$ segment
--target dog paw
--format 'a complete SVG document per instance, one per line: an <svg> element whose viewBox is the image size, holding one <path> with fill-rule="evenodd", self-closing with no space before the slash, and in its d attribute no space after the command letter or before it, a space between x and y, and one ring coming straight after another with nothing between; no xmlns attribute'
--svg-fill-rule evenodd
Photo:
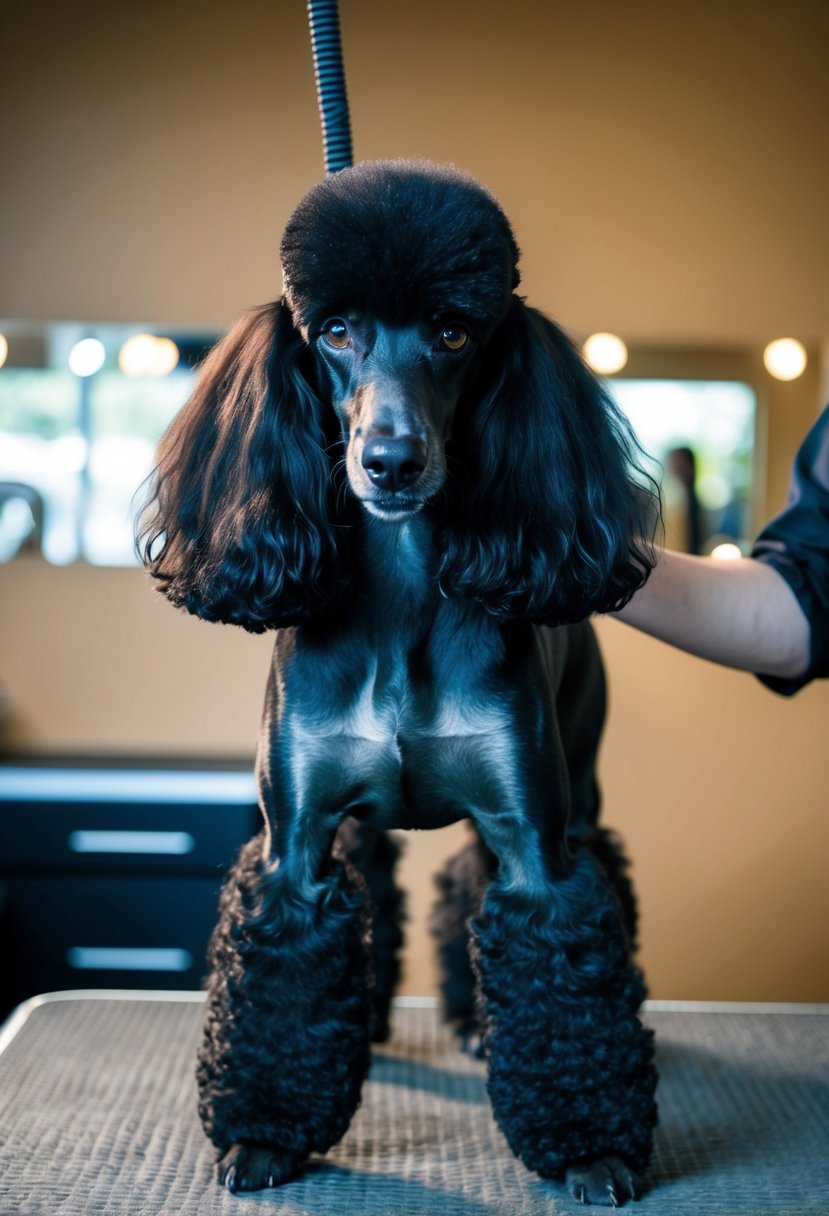
<svg viewBox="0 0 829 1216"><path fill-rule="evenodd" d="M640 1186L638 1175L617 1157L605 1157L590 1163L583 1163L569 1167L566 1176L566 1184L570 1195L580 1203L616 1207L621 1206L629 1200L638 1198Z"/></svg>
<svg viewBox="0 0 829 1216"><path fill-rule="evenodd" d="M268 1146L236 1144L227 1151L218 1163L218 1181L232 1192L257 1190L277 1186L291 1178L296 1173L297 1161L293 1156Z"/></svg>

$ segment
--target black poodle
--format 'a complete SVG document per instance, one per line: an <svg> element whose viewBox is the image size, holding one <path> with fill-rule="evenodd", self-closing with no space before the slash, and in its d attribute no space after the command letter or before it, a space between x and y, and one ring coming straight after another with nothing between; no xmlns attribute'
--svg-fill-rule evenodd
<svg viewBox="0 0 829 1216"><path fill-rule="evenodd" d="M346 169L312 188L288 222L282 243L285 297L245 318L209 355L194 393L163 441L143 544L145 559L169 600L206 619L278 631L257 760L264 831L244 848L226 883L212 945L206 1028L198 1066L201 1117L220 1157L219 1178L234 1191L280 1184L342 1137L358 1103L374 1037L384 1036L397 964L401 900L391 877L395 856L386 829L439 827L467 816L481 841L446 875L435 925L448 976L447 1007L465 1038L483 1043L494 1115L513 1150L533 1171L565 1182L581 1201L616 1204L635 1196L650 1153L655 1116L652 1036L637 1019L644 983L630 961L634 898L611 836L599 830L594 762L604 715L604 675L588 616L624 605L650 572L653 501L636 468L637 448L624 421L560 330L516 295L518 251L508 221L490 194L457 171L421 163L383 162Z"/></svg>

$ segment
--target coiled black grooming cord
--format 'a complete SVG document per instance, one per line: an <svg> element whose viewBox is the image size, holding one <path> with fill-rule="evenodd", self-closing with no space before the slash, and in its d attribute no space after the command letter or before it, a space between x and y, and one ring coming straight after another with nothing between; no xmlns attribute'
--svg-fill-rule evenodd
<svg viewBox="0 0 829 1216"><path fill-rule="evenodd" d="M308 0L307 6L310 28L318 101L322 126L326 173L332 174L351 165L353 161L351 130L343 62L337 0Z"/></svg>

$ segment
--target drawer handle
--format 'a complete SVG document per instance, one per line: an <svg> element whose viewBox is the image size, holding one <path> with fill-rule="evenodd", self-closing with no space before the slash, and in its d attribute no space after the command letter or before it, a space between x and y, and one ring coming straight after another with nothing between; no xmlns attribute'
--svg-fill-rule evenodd
<svg viewBox="0 0 829 1216"><path fill-rule="evenodd" d="M68 836L68 844L71 851L79 854L104 853L167 855L186 855L195 849L195 839L189 832L177 831L75 830Z"/></svg>
<svg viewBox="0 0 829 1216"><path fill-rule="evenodd" d="M80 947L76 946L69 949L67 953L67 961L70 967L77 970L104 970L159 971L182 972L190 970L193 964L193 957L188 950L173 948L124 948Z"/></svg>

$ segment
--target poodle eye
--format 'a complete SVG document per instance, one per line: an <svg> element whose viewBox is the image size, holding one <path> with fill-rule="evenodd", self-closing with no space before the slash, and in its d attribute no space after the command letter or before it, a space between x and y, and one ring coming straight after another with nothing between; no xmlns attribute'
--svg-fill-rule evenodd
<svg viewBox="0 0 829 1216"><path fill-rule="evenodd" d="M343 320L336 318L327 322L323 330L322 335L328 345L337 350L344 350L350 343L350 337L347 325Z"/></svg>
<svg viewBox="0 0 829 1216"><path fill-rule="evenodd" d="M445 326L441 334L438 345L440 349L452 352L458 352L464 349L467 345L469 341L469 335L464 329L456 325Z"/></svg>

